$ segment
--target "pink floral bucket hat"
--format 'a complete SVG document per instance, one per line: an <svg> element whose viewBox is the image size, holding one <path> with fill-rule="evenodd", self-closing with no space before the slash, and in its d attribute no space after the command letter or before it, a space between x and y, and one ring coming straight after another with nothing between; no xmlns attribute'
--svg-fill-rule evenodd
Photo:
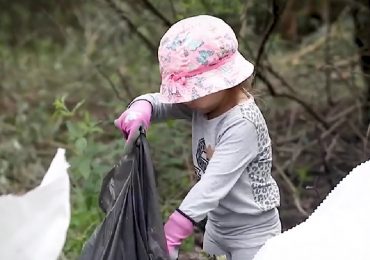
<svg viewBox="0 0 370 260"><path fill-rule="evenodd" d="M246 60L238 51L238 43L235 34L230 26L220 19L212 16L205 15L201 15L181 20L173 25L165 34L161 39L158 54L160 68L160 72L162 80L160 89L161 99L162 103L179 103L188 102L222 90L234 87L245 80L252 75L254 68L253 64Z"/></svg>

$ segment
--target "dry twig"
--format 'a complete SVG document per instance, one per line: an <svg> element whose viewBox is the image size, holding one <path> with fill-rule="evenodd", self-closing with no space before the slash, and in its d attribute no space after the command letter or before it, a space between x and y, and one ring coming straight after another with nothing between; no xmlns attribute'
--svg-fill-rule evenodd
<svg viewBox="0 0 370 260"><path fill-rule="evenodd" d="M299 193L297 189L289 178L285 173L283 168L277 163L275 163L274 166L277 171L282 178L288 186L288 187L291 191L294 203L297 209L302 215L306 217L309 215L306 210L304 210L301 204L301 199L300 201Z"/></svg>

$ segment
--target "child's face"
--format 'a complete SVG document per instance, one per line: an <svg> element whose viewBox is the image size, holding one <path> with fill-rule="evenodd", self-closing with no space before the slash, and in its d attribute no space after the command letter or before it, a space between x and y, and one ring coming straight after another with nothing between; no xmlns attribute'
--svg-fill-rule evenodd
<svg viewBox="0 0 370 260"><path fill-rule="evenodd" d="M227 91L224 90L217 92L195 100L188 102L183 103L190 108L194 110L200 111L200 112L204 114L208 114L218 108L219 106L224 100L226 92Z"/></svg>

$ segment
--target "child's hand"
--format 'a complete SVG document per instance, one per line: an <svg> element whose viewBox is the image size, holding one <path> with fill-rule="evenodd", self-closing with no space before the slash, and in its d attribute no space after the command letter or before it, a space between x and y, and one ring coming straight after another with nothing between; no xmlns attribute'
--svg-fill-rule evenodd
<svg viewBox="0 0 370 260"><path fill-rule="evenodd" d="M178 251L180 247L183 240L190 236L193 231L193 223L187 218L177 211L175 211L169 218L164 227L165 234L169 253L171 260L176 260L178 256Z"/></svg>
<svg viewBox="0 0 370 260"><path fill-rule="evenodd" d="M135 136L135 132L139 130L140 126L143 126L147 130L150 124L152 108L151 104L145 100L138 100L133 103L128 109L121 114L119 118L114 121L115 126L121 130L124 135L125 139L129 141L131 140L132 136Z"/></svg>

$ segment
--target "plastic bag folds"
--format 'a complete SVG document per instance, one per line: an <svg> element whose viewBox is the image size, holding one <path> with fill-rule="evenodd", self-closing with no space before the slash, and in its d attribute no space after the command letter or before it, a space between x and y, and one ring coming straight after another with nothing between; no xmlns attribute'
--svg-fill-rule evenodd
<svg viewBox="0 0 370 260"><path fill-rule="evenodd" d="M86 243L79 258L83 260L158 260L169 259L160 212L159 199L156 188L152 161L150 155L149 146L144 134L140 134L136 143L130 152L121 159L118 164L113 167L103 179L99 201L100 206L106 215L103 221Z"/></svg>

